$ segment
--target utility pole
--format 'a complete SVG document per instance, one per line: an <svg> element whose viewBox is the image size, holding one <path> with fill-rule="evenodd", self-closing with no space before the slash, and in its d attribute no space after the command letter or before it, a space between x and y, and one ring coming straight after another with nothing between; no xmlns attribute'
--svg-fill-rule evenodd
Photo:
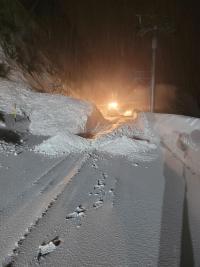
<svg viewBox="0 0 200 267"><path fill-rule="evenodd" d="M152 59L151 76L151 86L150 91L151 89L150 96L151 94L150 108L150 112L154 112L155 104L155 94L156 78L156 59L157 41L157 26L154 26L154 30L152 38Z"/></svg>
<svg viewBox="0 0 200 267"><path fill-rule="evenodd" d="M150 93L150 112L154 112L155 110L155 98L156 78L156 56L158 44L158 33L162 33L162 32L166 33L170 33L174 32L174 27L169 22L169 21L168 17L164 17L164 21L162 21L163 19L162 17L152 14L154 15L144 14L136 14L136 16L138 20L139 26L139 30L138 32L140 36L143 36L147 34L150 34L152 39L152 51L151 72Z"/></svg>

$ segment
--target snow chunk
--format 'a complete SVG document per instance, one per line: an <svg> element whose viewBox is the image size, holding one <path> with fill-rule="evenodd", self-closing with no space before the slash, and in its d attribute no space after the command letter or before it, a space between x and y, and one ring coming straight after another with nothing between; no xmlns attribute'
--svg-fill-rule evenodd
<svg viewBox="0 0 200 267"><path fill-rule="evenodd" d="M54 251L56 248L56 247L52 241L48 244L39 246L39 253L40 251L41 255L45 255L50 253Z"/></svg>
<svg viewBox="0 0 200 267"><path fill-rule="evenodd" d="M4 122L0 121L0 128L5 128L6 126Z"/></svg>

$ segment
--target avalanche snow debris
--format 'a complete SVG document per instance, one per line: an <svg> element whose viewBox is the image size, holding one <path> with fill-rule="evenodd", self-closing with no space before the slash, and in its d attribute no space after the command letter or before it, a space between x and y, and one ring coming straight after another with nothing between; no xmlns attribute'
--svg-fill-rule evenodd
<svg viewBox="0 0 200 267"><path fill-rule="evenodd" d="M66 132L70 132L75 134L87 132L87 127L93 126L93 128L99 126L99 123L104 122L103 116L101 114L94 105L86 101L84 101L65 96L34 92L30 90L24 82L13 82L5 80L0 80L0 110L5 113L10 114L15 114L28 117L30 121L29 129L32 134L47 136L55 136Z"/></svg>
<svg viewBox="0 0 200 267"><path fill-rule="evenodd" d="M96 107L88 102L75 99L59 95L54 95L42 93L37 93L30 90L24 82L13 82L5 80L0 80L0 110L4 113L9 114L14 116L19 115L28 119L27 127L31 134L38 135L49 136L50 138L46 140L41 144L36 146L34 150L36 152L45 154L49 156L58 156L64 154L88 152L89 153L95 150L115 155L123 156L125 155L130 159L134 158L144 160L149 160L154 158L157 147L158 139L152 130L145 114L141 113L136 120L121 125L110 132L99 135L97 139L86 139L76 134L85 133L90 129L100 129L101 124L105 123L103 117ZM15 153L17 149L13 148L8 148ZM4 148L4 144L0 144L0 149ZM13 128L18 126L14 124Z"/></svg>
<svg viewBox="0 0 200 267"><path fill-rule="evenodd" d="M46 154L51 156L55 156L61 154L69 154L72 152L76 153L85 151L87 150L89 145L89 141L85 139L72 134L69 132L67 133L62 134L49 138L51 139L46 140L41 144L35 147L35 152Z"/></svg>
<svg viewBox="0 0 200 267"><path fill-rule="evenodd" d="M151 129L146 118L144 114L141 114L138 120L124 125L117 128L113 131L107 134L103 135L96 139L91 139L89 140L73 134L68 132L52 137L45 141L41 144L35 147L35 151L41 153L51 156L56 156L62 154L78 153L83 152L100 151L102 152L120 156L126 156L130 159L145 160L150 160L154 159L156 154L157 148L158 139ZM140 140L134 140L132 137L135 136L139 136ZM141 138L146 139L142 141ZM150 142L146 141L147 138Z"/></svg>

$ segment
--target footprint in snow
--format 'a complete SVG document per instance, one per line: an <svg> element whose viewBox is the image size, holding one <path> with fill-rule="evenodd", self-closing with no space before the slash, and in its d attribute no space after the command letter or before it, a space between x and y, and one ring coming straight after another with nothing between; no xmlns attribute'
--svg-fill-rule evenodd
<svg viewBox="0 0 200 267"><path fill-rule="evenodd" d="M105 182L102 180L98 180L97 184L94 186L94 189L103 189L105 186Z"/></svg>
<svg viewBox="0 0 200 267"><path fill-rule="evenodd" d="M56 249L56 247L60 245L61 241L57 235L56 237L49 242L48 243L44 242L39 246L38 254L37 257L38 262L42 256L43 257L52 252Z"/></svg>
<svg viewBox="0 0 200 267"><path fill-rule="evenodd" d="M92 166L93 168L98 169L98 167L96 163L93 163Z"/></svg>
<svg viewBox="0 0 200 267"><path fill-rule="evenodd" d="M94 208L98 208L102 206L103 204L103 199L99 199L101 200L96 201L93 205Z"/></svg>
<svg viewBox="0 0 200 267"><path fill-rule="evenodd" d="M102 173L102 175L104 179L108 178L108 174L104 173Z"/></svg>
<svg viewBox="0 0 200 267"><path fill-rule="evenodd" d="M74 212L68 214L66 217L67 220L70 219L83 217L85 215L86 209L81 205L79 205L75 210Z"/></svg>
<svg viewBox="0 0 200 267"><path fill-rule="evenodd" d="M140 165L137 163L133 163L133 166L138 167Z"/></svg>

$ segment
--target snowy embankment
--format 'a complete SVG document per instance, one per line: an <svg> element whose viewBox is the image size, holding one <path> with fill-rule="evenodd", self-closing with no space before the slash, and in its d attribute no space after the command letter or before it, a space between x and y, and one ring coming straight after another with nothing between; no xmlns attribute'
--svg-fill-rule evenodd
<svg viewBox="0 0 200 267"><path fill-rule="evenodd" d="M154 130L160 137L163 144L174 154L183 162L195 172L200 174L200 167L199 163L200 155L200 119L196 118L189 117L176 115L164 114L155 114L153 120L151 119L153 126Z"/></svg>

